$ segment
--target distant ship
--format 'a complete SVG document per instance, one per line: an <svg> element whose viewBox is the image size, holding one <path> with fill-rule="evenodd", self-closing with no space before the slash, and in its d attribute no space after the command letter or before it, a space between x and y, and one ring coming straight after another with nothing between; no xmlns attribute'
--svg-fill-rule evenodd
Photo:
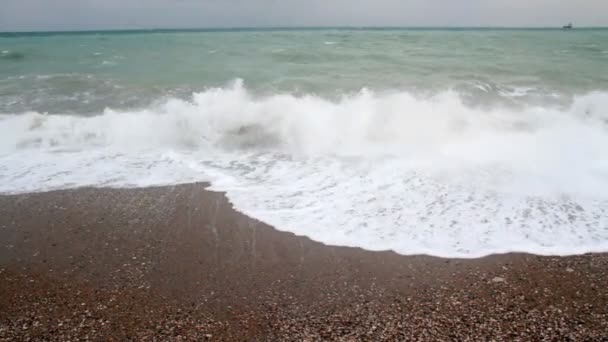
<svg viewBox="0 0 608 342"><path fill-rule="evenodd" d="M569 23L569 24L562 27L564 29L572 29L573 27L572 23Z"/></svg>

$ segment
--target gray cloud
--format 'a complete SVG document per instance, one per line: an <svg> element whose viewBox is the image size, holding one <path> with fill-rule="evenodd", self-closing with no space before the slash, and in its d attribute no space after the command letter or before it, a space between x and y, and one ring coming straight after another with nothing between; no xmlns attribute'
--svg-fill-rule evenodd
<svg viewBox="0 0 608 342"><path fill-rule="evenodd" d="M608 0L578 0L574 1L552 0L0 0L0 31L127 28L240 27L265 26L556 26L571 21L580 26L608 26Z"/></svg>

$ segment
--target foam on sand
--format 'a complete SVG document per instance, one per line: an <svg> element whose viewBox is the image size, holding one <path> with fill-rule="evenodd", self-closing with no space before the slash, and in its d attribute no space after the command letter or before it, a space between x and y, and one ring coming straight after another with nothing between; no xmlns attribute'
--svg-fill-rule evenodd
<svg viewBox="0 0 608 342"><path fill-rule="evenodd" d="M569 107L475 108L464 105L456 92L446 92L424 99L400 91L378 94L367 90L332 101L312 95L299 97L284 93L263 97L251 95L238 80L233 87L212 89L193 95L191 101L171 100L162 105L138 111L109 110L92 117L30 113L0 116L0 191L7 193L38 191L87 185L122 187L161 185L211 180L214 189L226 191L237 209L277 227L329 244L355 246L373 250L393 250L403 254L427 254L450 257L471 257L514 251L544 254L573 254L608 250L608 162L605 157L608 144L608 94L597 92L575 98Z"/></svg>

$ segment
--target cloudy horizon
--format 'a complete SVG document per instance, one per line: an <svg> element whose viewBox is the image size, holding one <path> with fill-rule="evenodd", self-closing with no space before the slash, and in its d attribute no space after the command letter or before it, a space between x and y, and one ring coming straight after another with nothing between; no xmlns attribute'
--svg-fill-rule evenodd
<svg viewBox="0 0 608 342"><path fill-rule="evenodd" d="M351 0L149 0L55 0L49 7L49 0L1 0L3 4L0 13L0 31L38 31L116 29L256 27L357 26L446 27L556 27L572 21L576 26L608 26L608 0L586 0L575 2L566 2L554 0L537 0L533 5L527 0L464 0L447 2L443 0L361 0L355 3Z"/></svg>

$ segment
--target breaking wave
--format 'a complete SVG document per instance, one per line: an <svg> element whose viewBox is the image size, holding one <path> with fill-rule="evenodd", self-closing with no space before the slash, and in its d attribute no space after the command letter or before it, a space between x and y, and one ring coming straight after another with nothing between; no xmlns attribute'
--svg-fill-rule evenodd
<svg viewBox="0 0 608 342"><path fill-rule="evenodd" d="M161 185L211 180L214 189L226 191L236 208L277 227L329 244L355 246L373 250L392 250L404 254L427 254L450 257L471 257L515 251L543 254L565 254L608 251L608 107L608 93L598 92L577 97L567 106L545 106L477 108L465 105L457 92L447 92L424 98L400 91L377 93L367 90L335 100L287 94L254 97L238 80L233 86L194 94L190 100L171 99L162 105L136 111L107 110L96 116L29 113L0 115L0 191L7 193L38 191L88 185L122 187Z"/></svg>

